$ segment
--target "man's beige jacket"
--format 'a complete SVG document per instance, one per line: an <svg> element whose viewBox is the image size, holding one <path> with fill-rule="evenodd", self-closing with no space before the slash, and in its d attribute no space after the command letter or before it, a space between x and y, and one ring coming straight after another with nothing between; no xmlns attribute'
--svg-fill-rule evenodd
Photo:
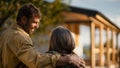
<svg viewBox="0 0 120 68"><path fill-rule="evenodd" d="M0 68L26 68L24 67L33 68L54 68L57 60L59 59L60 55L56 54L57 55L46 54L42 54L36 51L33 45L33 43L28 33L25 32L21 27L16 24L13 25L8 29L1 34L0 41L0 55L1 53L0 58Z"/></svg>

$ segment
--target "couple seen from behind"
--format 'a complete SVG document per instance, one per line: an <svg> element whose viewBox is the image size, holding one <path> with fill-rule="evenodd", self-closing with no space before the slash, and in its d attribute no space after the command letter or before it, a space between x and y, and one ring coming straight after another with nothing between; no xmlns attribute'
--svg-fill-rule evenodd
<svg viewBox="0 0 120 68"><path fill-rule="evenodd" d="M36 50L32 40L30 36L33 33L36 28L39 28L39 23L41 19L41 14L39 9L31 3L29 3L24 5L19 9L18 14L16 18L16 23L13 24L7 29L0 34L0 68L85 68L85 64L83 60L73 52L73 50L75 47L75 45L72 37L69 30L63 27L59 26L54 29L51 34L50 43L49 51L46 53L37 52L37 50Z"/></svg>

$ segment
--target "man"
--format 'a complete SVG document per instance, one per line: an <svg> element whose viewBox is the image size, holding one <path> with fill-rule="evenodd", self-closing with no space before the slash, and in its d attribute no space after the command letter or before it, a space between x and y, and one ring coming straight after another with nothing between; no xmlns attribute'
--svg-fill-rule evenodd
<svg viewBox="0 0 120 68"><path fill-rule="evenodd" d="M25 67L32 68L42 68L47 65L50 64L51 64L51 67L55 67L55 65L56 65L73 64L79 67L84 64L82 60L79 57L75 56L68 56L70 55L65 56L61 56L58 54L53 55L51 54L42 54L36 51L34 47L33 43L30 37L30 36L34 31L35 29L39 27L39 22L41 18L41 15L38 8L37 8L32 4L27 4L25 5L19 9L19 11L16 19L17 23L14 24L8 29L1 34L0 45L1 54L0 57L1 55L0 62L0 66L3 68L27 68ZM80 62L77 61L80 60ZM49 68L48 66L47 68Z"/></svg>

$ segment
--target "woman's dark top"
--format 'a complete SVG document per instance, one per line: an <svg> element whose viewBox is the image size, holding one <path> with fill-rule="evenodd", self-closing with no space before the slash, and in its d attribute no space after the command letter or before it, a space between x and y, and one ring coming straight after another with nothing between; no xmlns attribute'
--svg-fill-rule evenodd
<svg viewBox="0 0 120 68"><path fill-rule="evenodd" d="M67 65L59 66L54 67L56 68L77 68L79 67L72 65L74 64L65 64ZM61 54L61 56L64 56L66 54L62 54L55 51L49 51L46 53L57 54ZM73 53L71 54L76 54L74 53ZM82 68L82 67L81 66L81 68Z"/></svg>

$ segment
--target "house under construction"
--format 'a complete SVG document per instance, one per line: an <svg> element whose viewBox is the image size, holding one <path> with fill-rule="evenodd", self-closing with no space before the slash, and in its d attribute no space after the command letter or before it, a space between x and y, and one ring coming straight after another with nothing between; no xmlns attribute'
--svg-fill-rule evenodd
<svg viewBox="0 0 120 68"><path fill-rule="evenodd" d="M89 28L89 31L90 41L88 53L89 51L90 53L89 59L85 59L86 63L86 65L92 68L101 67L113 68L117 68L119 63L119 59L120 59L118 55L119 55L118 43L119 39L118 41L120 30L120 28L118 27L106 17L101 13L98 11L89 9L74 7L70 7L70 10L72 11L63 12L62 14L64 15L66 24L63 26L65 26L70 29L72 33L75 40L77 50L76 48L75 52L76 50L78 54L82 52L80 51L83 47L83 51L84 49L83 45L81 45L80 41L83 41L80 39L84 37L81 37L81 31L80 27L83 26L85 26ZM99 42L96 46L96 37L98 37L99 40L97 41ZM98 31L98 35L96 36L96 31ZM104 39L106 39L105 43L104 41L103 43ZM105 38L102 37L105 36ZM80 47L82 46L82 48ZM104 33L106 34L103 34Z"/></svg>

